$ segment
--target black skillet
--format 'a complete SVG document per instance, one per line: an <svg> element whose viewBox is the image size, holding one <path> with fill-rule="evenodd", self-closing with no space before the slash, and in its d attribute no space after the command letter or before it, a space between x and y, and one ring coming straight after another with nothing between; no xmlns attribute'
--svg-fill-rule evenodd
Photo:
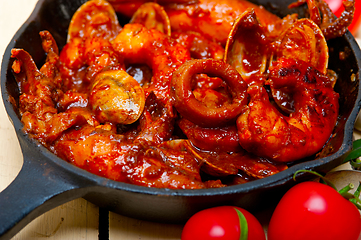
<svg viewBox="0 0 361 240"><path fill-rule="evenodd" d="M60 47L65 45L68 25L72 15L85 0L40 0L31 16L17 32L6 49L3 59L1 71L1 85L3 101L10 120L13 124L24 156L24 161L21 171L15 179L0 195L0 239L9 239L35 218L49 210L74 199L82 197L99 206L120 214L135 218L159 222L176 223L182 223L193 214L202 209L214 206L230 204L246 208L252 211L278 199L288 188L295 184L291 177L298 169L311 169L321 172L326 172L341 164L352 147L352 136L354 123L360 108L360 80L359 71L361 67L361 52L355 40L349 32L343 37L329 41L330 57L329 67L338 73L339 79L335 88L340 94L340 113L338 122L331 139L321 152L307 161L292 165L289 169L270 177L240 185L216 189L190 190L177 190L150 188L143 187L117 182L91 174L57 157L37 142L29 138L22 130L23 126L19 119L19 113L10 100L18 101L19 94L17 86L11 71L12 60L10 57L12 48L22 48L29 52L39 66L44 62L44 53L41 47L41 41L38 33L43 30L49 30L54 37ZM253 0L259 4L263 4L269 10L281 16L292 12L286 7L294 0ZM306 8L297 9L302 17ZM339 59L339 52L344 52L345 58ZM303 174L302 179L306 179L310 177Z"/></svg>

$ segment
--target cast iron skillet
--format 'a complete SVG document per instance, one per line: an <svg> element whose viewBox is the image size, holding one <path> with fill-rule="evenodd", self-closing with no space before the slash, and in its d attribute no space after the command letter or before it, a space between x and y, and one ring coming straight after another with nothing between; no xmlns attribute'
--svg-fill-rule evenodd
<svg viewBox="0 0 361 240"><path fill-rule="evenodd" d="M0 239L9 239L36 217L51 209L74 199L82 197L99 206L120 214L135 218L153 221L173 223L183 222L193 214L202 209L214 206L230 204L243 207L252 211L269 202L275 201L290 187L295 184L292 178L294 172L300 169L311 169L321 172L326 172L341 164L347 152L351 151L353 126L360 107L360 79L359 72L361 65L361 54L357 43L349 32L343 37L329 41L330 55L329 67L337 72L340 77L335 88L340 94L340 114L338 123L329 142L320 153L304 162L293 165L287 170L267 178L240 185L216 189L188 190L173 190L142 187L114 181L91 174L57 157L37 142L31 139L23 133L18 111L12 102L17 102L19 94L16 83L11 71L12 60L10 51L13 47L22 48L29 52L40 67L44 61L45 57L41 45L41 41L38 33L43 30L49 30L54 37L60 47L64 46L66 40L67 28L72 15L85 0L68 1L64 0L40 0L31 16L18 31L9 44L4 55L1 71L1 83L2 95L6 110L16 132L24 157L24 161L21 171L14 181L0 195ZM293 0L254 0L257 4L262 4L272 11L282 16L291 12L287 7ZM344 52L346 57L340 60L339 52ZM305 8L297 10L301 15L305 12ZM300 178L304 180L310 176L304 175Z"/></svg>

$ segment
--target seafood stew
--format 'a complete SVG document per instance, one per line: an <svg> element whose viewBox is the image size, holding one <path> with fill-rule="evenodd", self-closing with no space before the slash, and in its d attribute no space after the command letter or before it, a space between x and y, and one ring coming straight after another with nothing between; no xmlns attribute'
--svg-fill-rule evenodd
<svg viewBox="0 0 361 240"><path fill-rule="evenodd" d="M42 47L46 54L45 63L38 69L31 55L23 49L12 49L13 69L20 93L18 106L25 133L37 140L58 156L88 171L113 180L149 187L192 189L221 187L243 183L270 176L285 170L294 163L316 156L328 141L333 132L339 116L339 93L332 88L339 83L337 73L328 68L329 54L327 40L341 37L351 18L340 22L327 19L324 5L307 1L311 18L299 18L296 13L281 18L247 1L200 2L171 5L149 2L140 4L127 23L121 26L116 13L118 2L95 0L84 3L73 15L68 28L66 43L61 51L49 30L41 31ZM206 8L213 4L234 9L220 27L216 24L221 18ZM201 13L183 14L195 9L202 9ZM318 8L325 15L321 18L318 14ZM299 1L296 6L307 3ZM353 12L348 7L345 12Z"/></svg>
<svg viewBox="0 0 361 240"><path fill-rule="evenodd" d="M331 138L323 149L317 155L304 159L305 161L289 164L287 169L271 176L241 184L218 188L184 190L161 188L152 188L114 181L87 172L59 158L44 147L37 141L24 134L17 103L19 98L19 89L12 73L12 67L11 48L22 48L29 52L39 68L45 63L45 57L39 32L48 29L58 44L60 50L66 44L67 30L71 17L78 8L84 1L50 0L40 0L33 13L16 34L10 43L4 55L1 74L2 94L7 113L15 128L24 157L24 164L19 174L11 185L0 194L0 204L2 208L0 215L0 222L6 223L0 226L0 234L3 239L8 239L37 216L63 203L79 197L83 197L94 204L125 216L152 221L172 223L182 223L196 212L202 209L222 205L233 205L258 211L275 201L294 183L292 176L299 169L310 169L320 172L326 172L342 163L346 153L351 151L353 127L357 114L360 108L360 79L359 74L361 54L356 42L350 33L327 41L329 49L329 68L335 71L339 77L334 88L339 95L340 108L338 120ZM265 5L267 9L283 16L297 10L303 17L306 10L305 6L292 9L287 7L293 0L277 1L261 1L254 1ZM122 15L118 15L119 22L126 24L130 19L123 19ZM309 179L306 175L298 178ZM19 193L19 188L24 190Z"/></svg>

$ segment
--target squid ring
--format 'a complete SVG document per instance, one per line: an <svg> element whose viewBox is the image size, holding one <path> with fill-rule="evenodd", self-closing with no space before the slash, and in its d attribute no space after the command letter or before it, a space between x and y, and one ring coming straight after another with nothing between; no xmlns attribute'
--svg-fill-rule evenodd
<svg viewBox="0 0 361 240"><path fill-rule="evenodd" d="M247 86L240 74L230 65L220 60L210 59L194 59L188 61L179 67L173 74L171 84L171 95L176 109L183 117L196 124L203 127L218 127L227 125L236 119L243 111L248 101ZM219 107L207 107L202 102L198 101L192 91L191 83L193 76L200 73L208 74L210 76L222 78L228 85L228 90L232 96L232 100L230 103L226 103Z"/></svg>

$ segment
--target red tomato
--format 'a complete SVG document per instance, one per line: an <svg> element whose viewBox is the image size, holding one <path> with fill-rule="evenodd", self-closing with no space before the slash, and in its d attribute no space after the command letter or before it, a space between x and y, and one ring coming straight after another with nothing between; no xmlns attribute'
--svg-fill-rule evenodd
<svg viewBox="0 0 361 240"><path fill-rule="evenodd" d="M181 240L210 240L214 239L225 240L240 240L241 231L246 230L240 228L240 220L238 215L236 209L242 213L246 220L248 228L248 240L265 240L265 233L260 223L252 214L245 210L237 207L229 206L221 206L203 210L195 214L188 220L183 229Z"/></svg>
<svg viewBox="0 0 361 240"><path fill-rule="evenodd" d="M352 34L356 34L356 33L360 26L361 22L361 2L360 0L356 0L355 3L355 10L354 17L353 21L349 27L349 29ZM344 10L343 3L342 5L343 0L325 0L326 4L327 2L330 8L334 13L339 18Z"/></svg>
<svg viewBox="0 0 361 240"><path fill-rule="evenodd" d="M268 231L268 240L318 240L322 239L333 240L357 240L361 231L361 222L360 213L356 207L330 186L316 182L304 182L296 185L289 190L282 198L278 204L270 220Z"/></svg>

